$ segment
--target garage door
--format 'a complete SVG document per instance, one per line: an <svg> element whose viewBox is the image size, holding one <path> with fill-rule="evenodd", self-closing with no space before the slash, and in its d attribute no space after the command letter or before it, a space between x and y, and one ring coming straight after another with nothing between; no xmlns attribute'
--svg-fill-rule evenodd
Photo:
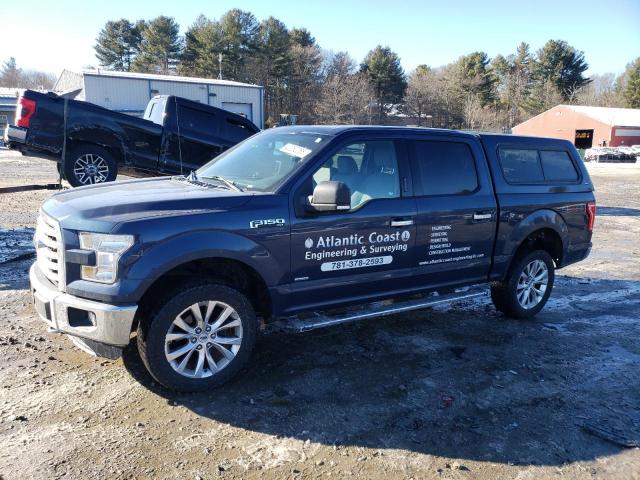
<svg viewBox="0 0 640 480"><path fill-rule="evenodd" d="M253 121L252 110L252 104L247 103L222 102L222 107L223 109L240 115L252 121Z"/></svg>

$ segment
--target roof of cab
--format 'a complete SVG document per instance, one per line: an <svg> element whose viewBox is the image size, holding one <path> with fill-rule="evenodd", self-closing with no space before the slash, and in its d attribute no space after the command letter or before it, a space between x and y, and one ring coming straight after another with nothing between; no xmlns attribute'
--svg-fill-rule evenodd
<svg viewBox="0 0 640 480"><path fill-rule="evenodd" d="M566 146L572 143L563 139L527 136L502 133L483 132L419 127L386 126L372 125L299 125L293 126L277 127L279 131L287 131L299 133L308 133L335 136L350 132L377 133L383 132L396 133L400 135L404 133L417 133L443 135L456 136L470 138L482 139L485 144L496 145L503 143L520 144L535 146L547 145L550 146Z"/></svg>
<svg viewBox="0 0 640 480"><path fill-rule="evenodd" d="M281 131L287 131L301 133L314 133L328 135L337 135L348 132L394 132L398 133L409 132L436 133L443 134L458 134L472 136L478 135L473 132L466 132L455 130L430 128L416 127L388 126L376 125L299 125L293 126L276 127Z"/></svg>

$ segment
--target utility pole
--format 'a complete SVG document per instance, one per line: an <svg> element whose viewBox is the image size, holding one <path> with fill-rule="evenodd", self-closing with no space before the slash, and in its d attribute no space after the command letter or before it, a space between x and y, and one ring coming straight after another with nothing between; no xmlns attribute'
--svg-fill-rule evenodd
<svg viewBox="0 0 640 480"><path fill-rule="evenodd" d="M222 53L219 53L218 57L219 65L219 74L218 79L222 79Z"/></svg>

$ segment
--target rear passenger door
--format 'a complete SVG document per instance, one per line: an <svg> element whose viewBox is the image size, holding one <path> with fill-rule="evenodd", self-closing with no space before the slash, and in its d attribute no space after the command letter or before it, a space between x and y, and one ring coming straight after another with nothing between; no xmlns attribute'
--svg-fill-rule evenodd
<svg viewBox="0 0 640 480"><path fill-rule="evenodd" d="M411 141L409 147L417 208L416 267L416 280L429 287L475 283L488 279L496 230L497 207L483 151L476 141L462 137L439 137L437 138Z"/></svg>

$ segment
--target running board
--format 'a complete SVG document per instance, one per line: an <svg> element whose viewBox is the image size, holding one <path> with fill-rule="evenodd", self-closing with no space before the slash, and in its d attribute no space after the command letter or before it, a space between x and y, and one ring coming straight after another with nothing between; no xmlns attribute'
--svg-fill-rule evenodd
<svg viewBox="0 0 640 480"><path fill-rule="evenodd" d="M447 294L432 293L417 299L401 301L388 300L375 302L364 306L354 307L344 310L340 313L332 315L326 313L316 312L302 318L298 315L285 318L273 324L272 329L279 331L283 331L287 333L300 333L336 325L395 314L451 303L456 301L467 300L487 295L486 289L478 288L466 288Z"/></svg>

